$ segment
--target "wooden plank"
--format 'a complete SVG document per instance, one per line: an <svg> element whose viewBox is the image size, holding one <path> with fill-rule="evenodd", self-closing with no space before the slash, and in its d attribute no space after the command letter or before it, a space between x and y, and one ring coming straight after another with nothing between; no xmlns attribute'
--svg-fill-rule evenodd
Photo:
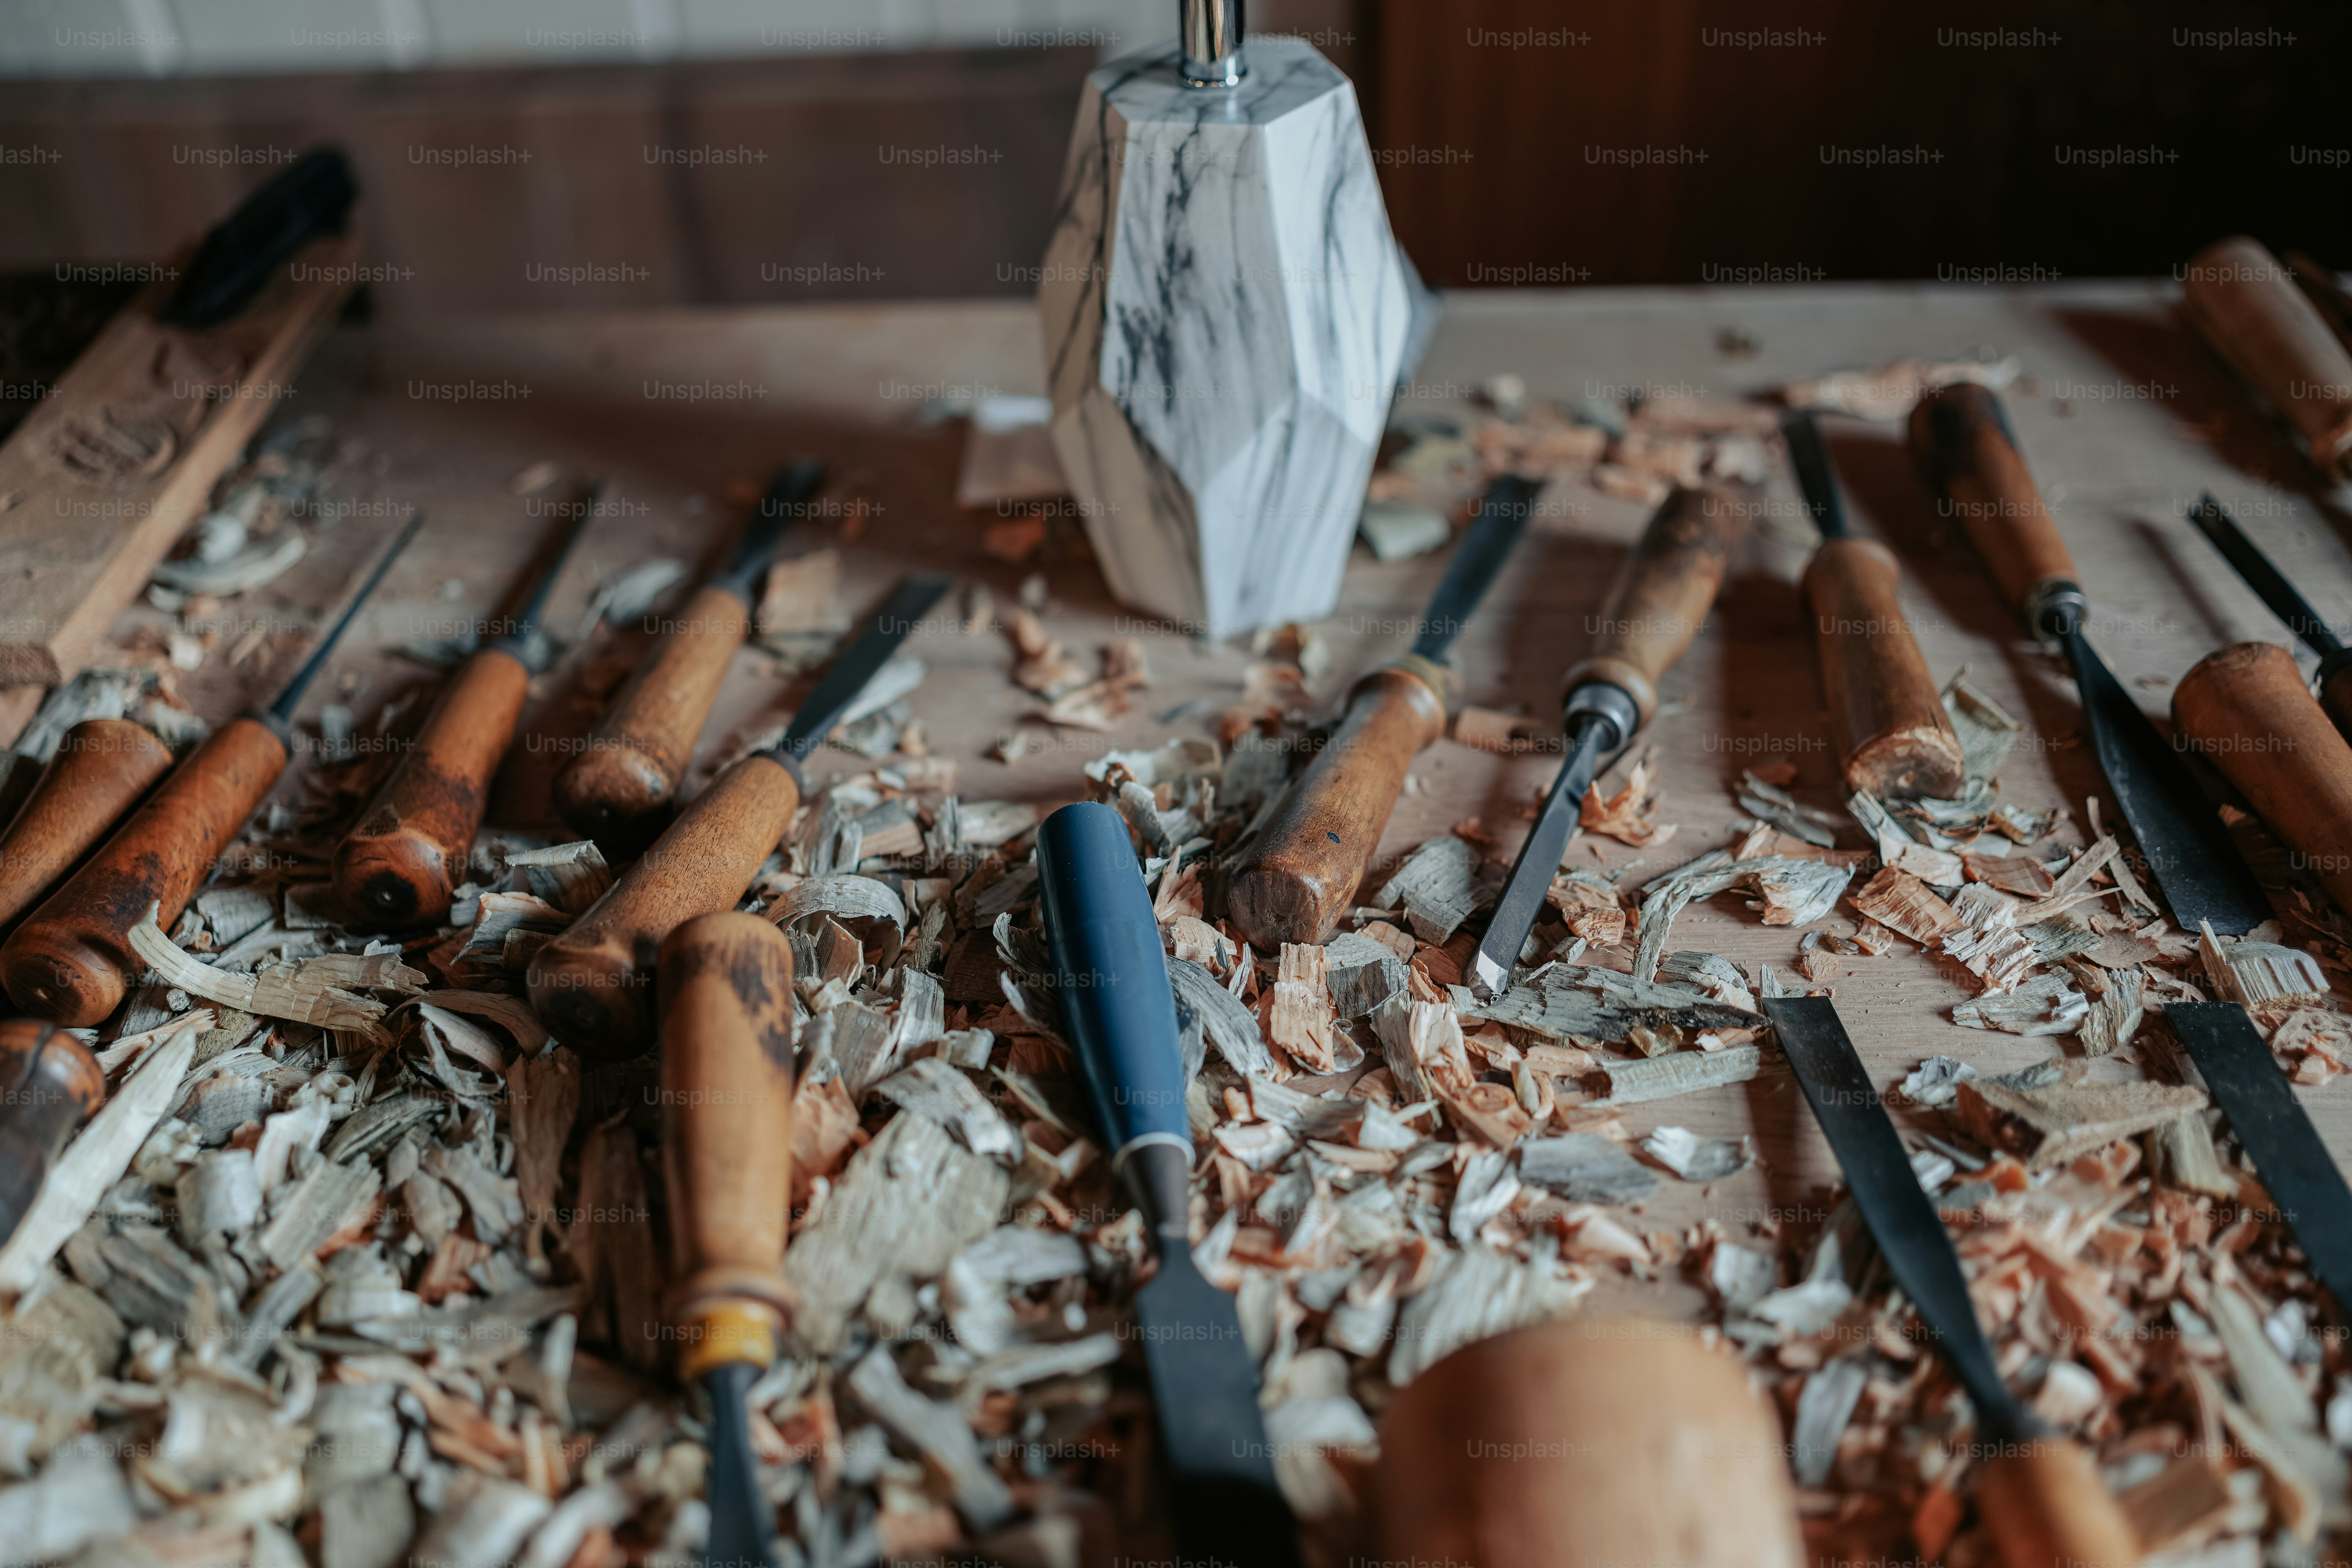
<svg viewBox="0 0 2352 1568"><path fill-rule="evenodd" d="M179 273L170 266L108 325L0 450L0 731L12 741L45 689L79 672L118 615L142 592L152 571L202 510L215 483L268 417L294 394L294 378L352 290L361 241L355 233L316 240L236 320L211 331L188 333L156 321Z"/></svg>

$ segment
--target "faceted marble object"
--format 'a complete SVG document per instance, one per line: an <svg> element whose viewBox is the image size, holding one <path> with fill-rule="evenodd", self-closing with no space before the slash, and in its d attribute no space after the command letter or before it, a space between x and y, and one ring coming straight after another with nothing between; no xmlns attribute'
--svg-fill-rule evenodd
<svg viewBox="0 0 2352 1568"><path fill-rule="evenodd" d="M1247 43L1248 74L1237 89L1190 89L1179 79L1175 47L1135 54L1094 71L1082 100L1039 289L1055 446L1113 593L1125 603L1213 638L1331 612L1395 384L1406 369L1423 291L1391 237L1355 96L1348 79L1305 41L1265 36Z"/></svg>

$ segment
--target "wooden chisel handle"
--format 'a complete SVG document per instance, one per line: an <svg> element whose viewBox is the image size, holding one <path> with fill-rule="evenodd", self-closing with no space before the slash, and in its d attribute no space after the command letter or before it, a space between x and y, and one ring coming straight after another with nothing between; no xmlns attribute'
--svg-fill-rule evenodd
<svg viewBox="0 0 2352 1568"><path fill-rule="evenodd" d="M576 756L556 773L552 788L557 813L569 827L586 837L641 842L665 820L733 658L751 632L751 608L740 590L714 583L699 589L678 614L674 628L648 653L620 690Z"/></svg>
<svg viewBox="0 0 2352 1568"><path fill-rule="evenodd" d="M53 1163L72 1133L106 1099L105 1075L95 1057L76 1037L46 1022L26 1019L0 1020L0 1243L11 1237L37 1197Z"/></svg>
<svg viewBox="0 0 2352 1568"><path fill-rule="evenodd" d="M72 868L172 767L171 750L142 724L123 719L90 719L73 726L58 742L57 752L0 840L0 928L4 928L54 890Z"/></svg>
<svg viewBox="0 0 2352 1568"><path fill-rule="evenodd" d="M2343 908L2352 908L2352 749L2312 695L2291 653L2268 642L2248 642L2226 647L2206 657L2181 679L2171 700L2175 728L2189 746L2219 768Z"/></svg>
<svg viewBox="0 0 2352 1568"><path fill-rule="evenodd" d="M359 819L334 849L331 874L336 892L357 923L395 928L438 924L447 917L456 887L462 882L495 773L511 743L528 692L530 673L519 658L495 647L472 654L445 689L425 723Z"/></svg>
<svg viewBox="0 0 2352 1568"><path fill-rule="evenodd" d="M1913 410L1908 429L1913 460L1948 514L1957 514L2009 603L2038 635L2055 636L2080 617L2083 602L2074 564L2011 431L1996 394L1973 383L1958 383L1926 394Z"/></svg>
<svg viewBox="0 0 2352 1568"><path fill-rule="evenodd" d="M661 1142L676 1256L674 1319L682 1333L678 1374L690 1384L719 1362L771 1363L790 1300L780 1268L789 1233L793 1028L793 957L789 941L774 924L753 914L730 911L695 917L674 930L658 949Z"/></svg>
<svg viewBox="0 0 2352 1568"><path fill-rule="evenodd" d="M281 776L289 756L288 742L262 718L244 715L215 732L160 785L104 845L0 945L0 977L12 1001L26 1013L70 1026L95 1026L113 1013L145 966L129 946L129 932L156 906L160 926L169 931L234 837Z"/></svg>
<svg viewBox="0 0 2352 1568"><path fill-rule="evenodd" d="M2352 478L2352 355L2295 282L2290 269L2254 239L2239 237L2218 241L2191 258L2183 287L2183 312L2213 349L2302 436L2316 466L2332 480Z"/></svg>
<svg viewBox="0 0 2352 1568"><path fill-rule="evenodd" d="M2004 1568L2073 1568L2095 1563L2105 1568L2135 1568L2142 1555L2136 1530L2108 1491L2091 1456L2075 1443L2055 1438L2033 1438L2014 1446L2021 1450L1984 1460L1977 1476L1977 1504Z"/></svg>
<svg viewBox="0 0 2352 1568"><path fill-rule="evenodd" d="M1275 952L1280 943L1319 943L1329 935L1376 848L1414 757L1444 732L1453 681L1444 667L1411 655L1363 677L1350 690L1341 721L1321 751L1244 850L1227 878L1227 913L1243 937L1262 952Z"/></svg>
<svg viewBox="0 0 2352 1568"><path fill-rule="evenodd" d="M801 796L797 777L785 764L767 753L753 753L721 773L579 921L537 951L526 978L530 998L541 1020L561 1039L593 1058L614 1059L635 1055L653 1042L651 984L659 944L688 919L731 910L793 821Z"/></svg>
<svg viewBox="0 0 2352 1568"><path fill-rule="evenodd" d="M1591 650L1567 671L1565 692L1597 681L1619 688L1633 702L1636 731L1646 726L1657 710L1657 680L1681 658L1703 626L1728 565L1729 554L1744 535L1746 506L1727 489L1706 486L1675 489L1652 518L1613 584L1594 623Z"/></svg>
<svg viewBox="0 0 2352 1568"><path fill-rule="evenodd" d="M1832 731L1847 787L1884 797L1952 798L1964 784L1963 752L1900 603L1900 567L1891 550L1874 541L1849 537L1826 541L1812 557L1801 586L1811 615Z"/></svg>

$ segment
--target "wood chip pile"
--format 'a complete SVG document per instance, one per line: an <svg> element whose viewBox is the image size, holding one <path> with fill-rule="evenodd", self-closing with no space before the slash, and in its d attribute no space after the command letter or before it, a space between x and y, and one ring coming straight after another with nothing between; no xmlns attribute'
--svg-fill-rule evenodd
<svg viewBox="0 0 2352 1568"><path fill-rule="evenodd" d="M1705 1288L1713 1338L1748 1362L1782 1412L1813 1544L1853 1559L1990 1561L1970 1505L1972 1418L1846 1205L1824 1226L1653 1228L1640 1207L1671 1184L1720 1181L1756 1163L1752 1140L1625 1127L1622 1110L1783 1071L1758 999L1821 984L1843 963L1923 949L1977 986L1955 1023L2078 1042L2081 1053L2000 1077L1936 1057L1901 1084L1916 1169L1954 1231L2002 1370L2041 1418L2092 1445L2147 1543L2236 1563L2346 1525L2352 1389L2307 1268L2153 1011L2170 998L2242 997L2301 1082L2352 1064L2352 1037L2322 970L2352 964L2342 918L2295 887L2296 927L2229 943L2167 925L2114 838L2004 804L1994 782L2016 723L1959 676L1947 695L1973 775L1960 800L1804 806L1768 768L1730 782L1749 826L1645 881L1563 869L1507 993L1479 1006L1462 972L1507 860L1472 822L1378 870L1330 942L1255 953L1214 918L1206 873L1245 836L1297 758L1303 638L1272 647L1233 706L1153 751L1101 753L1070 784L1129 822L1167 945L1196 1138L1195 1254L1237 1300L1282 1482L1322 1562L1358 1553L1378 1418L1391 1394L1462 1343L1574 1310L1604 1281L1680 1278ZM567 1568L687 1563L707 1529L701 1424L673 1380L663 1290L667 1247L650 1058L593 1068L548 1038L519 995L529 954L592 904L612 875L593 847L486 832L449 928L394 944L344 932L320 913L325 856L382 763L365 758L306 773L304 804L274 808L175 929L140 933L151 976L100 1048L111 1093L0 1259L0 1470L6 1560L387 1567L402 1560ZM919 686L903 682L845 740L879 765L816 793L749 896L793 937L800 1001L790 1353L754 1389L752 1429L790 1563L822 1568L953 1554L1058 1568L1151 1539L1150 1402L1125 1308L1148 1251L1086 1112L1037 916L1034 804L964 799L921 741ZM1013 675L1056 725L1102 725L1150 680L1131 647L1074 657L1023 606L1004 614ZM1674 946L1676 917L1701 901L1789 935L1782 966ZM1644 766L1584 803L1584 829L1661 850L1672 834ZM2084 1058L2129 1055L2142 1080L2093 1080Z"/></svg>

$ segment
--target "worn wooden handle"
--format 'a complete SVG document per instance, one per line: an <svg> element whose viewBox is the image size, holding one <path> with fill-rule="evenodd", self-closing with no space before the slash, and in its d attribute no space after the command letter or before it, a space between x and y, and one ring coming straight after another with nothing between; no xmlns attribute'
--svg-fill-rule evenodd
<svg viewBox="0 0 2352 1568"><path fill-rule="evenodd" d="M0 1243L11 1237L34 1201L66 1140L106 1099L104 1073L94 1056L79 1041L49 1023L26 1019L0 1020Z"/></svg>
<svg viewBox="0 0 2352 1568"><path fill-rule="evenodd" d="M2176 728L2188 745L2219 767L2275 833L2290 846L2300 867L2314 873L2342 907L2352 908L2352 749L2308 689L2292 654L2273 643L2252 642L2229 646L2203 658L2184 676L2174 691L2172 710Z"/></svg>
<svg viewBox="0 0 2352 1568"><path fill-rule="evenodd" d="M658 839L577 922L538 950L526 978L530 1000L540 1018L558 1037L593 1058L613 1059L635 1055L652 1042L653 1020L648 993L659 944L689 918L731 910L791 824L800 798L793 772L770 756L756 753L731 765L684 810Z"/></svg>
<svg viewBox="0 0 2352 1568"><path fill-rule="evenodd" d="M1729 555L1745 533L1745 506L1727 490L1711 486L1676 489L1654 514L1614 582L1593 626L1594 638L1588 655L1570 668L1563 687L1568 692L1589 681L1604 681L1624 690L1636 705L1636 729L1647 726L1657 708L1657 680L1684 654L1703 627L1727 567Z"/></svg>
<svg viewBox="0 0 2352 1568"><path fill-rule="evenodd" d="M447 917L456 887L462 882L495 773L511 743L528 692L530 673L519 658L493 647L476 653L464 664L352 829L336 845L331 871L336 892L357 923L395 928L438 924Z"/></svg>
<svg viewBox="0 0 2352 1568"><path fill-rule="evenodd" d="M584 837L623 839L650 832L665 819L734 656L751 632L751 608L737 590L716 584L704 586L688 601L670 630L632 674L585 742L584 749L557 773L552 788L558 816Z"/></svg>
<svg viewBox="0 0 2352 1568"><path fill-rule="evenodd" d="M1381 1560L1402 1564L1476 1564L1478 1568L1553 1568L1561 1563L1675 1563L1680 1568L1795 1568L1808 1560L1802 1549L1780 1424L1753 1393L1738 1361L1699 1344L1693 1325L1642 1319L1595 1317L1528 1328L1475 1342L1445 1357L1391 1400L1381 1424L1377 1505Z"/></svg>
<svg viewBox="0 0 2352 1568"><path fill-rule="evenodd" d="M774 924L753 914L730 911L695 917L677 927L661 944L658 960L661 1139L675 1250L676 1320L683 1336L679 1374L689 1384L719 1361L772 1361L788 1298L780 1268L789 1233L793 1038L793 957L789 941Z"/></svg>
<svg viewBox="0 0 2352 1568"><path fill-rule="evenodd" d="M0 840L0 927L4 927L52 892L73 868L172 767L171 750L142 725L122 719L90 719L73 726L59 742L56 753Z"/></svg>
<svg viewBox="0 0 2352 1568"><path fill-rule="evenodd" d="M1849 537L1824 542L1808 567L1801 587L1811 614L1832 732L1847 786L1883 798L1897 796L1956 797L1964 784L1963 752L1900 601L1900 567L1891 550L1874 541Z"/></svg>
<svg viewBox="0 0 2352 1568"><path fill-rule="evenodd" d="M1319 943L1328 936L1377 847L1413 758L1444 731L1447 678L1440 666L1410 657L1362 678L1350 691L1342 721L1237 861L1226 883L1227 913L1244 938L1262 952L1275 952L1281 943Z"/></svg>
<svg viewBox="0 0 2352 1568"><path fill-rule="evenodd" d="M2333 480L2352 477L2352 355L2294 280L2291 271L2256 240L2240 237L2218 241L2192 258L2183 287L2184 313L2217 353L2305 439L2315 465Z"/></svg>
<svg viewBox="0 0 2352 1568"><path fill-rule="evenodd" d="M2135 1568L2142 1557L2136 1531L2105 1487L2090 1455L2076 1444L2056 1439L2034 1439L2018 1446L2023 1451L2000 1455L1982 1462L1977 1477L1977 1505L2005 1568Z"/></svg>
<svg viewBox="0 0 2352 1568"><path fill-rule="evenodd" d="M1908 439L1914 460L1946 515L1958 516L2011 605L2031 621L2036 620L2049 594L2058 585L2079 583L2072 558L2010 430L1996 394L1973 383L1958 383L1926 394L1912 411Z"/></svg>
<svg viewBox="0 0 2352 1568"><path fill-rule="evenodd" d="M159 923L169 931L237 832L276 784L289 760L286 743L258 718L240 717L214 733L155 790L103 846L23 921L0 949L0 977L12 1001L26 1013L71 1026L97 1026L114 1012L144 966L127 943L130 931L157 905Z"/></svg>

